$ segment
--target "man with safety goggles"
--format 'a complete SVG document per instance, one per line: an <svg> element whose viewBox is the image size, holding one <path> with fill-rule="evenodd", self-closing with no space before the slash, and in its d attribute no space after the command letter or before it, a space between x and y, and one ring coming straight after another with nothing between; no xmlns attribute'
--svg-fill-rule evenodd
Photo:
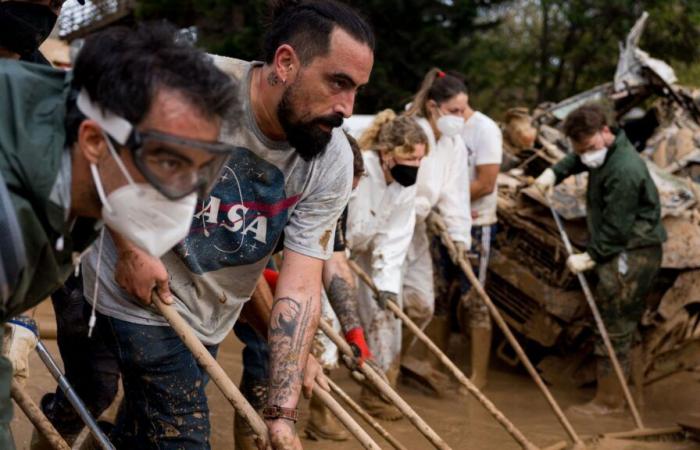
<svg viewBox="0 0 700 450"><path fill-rule="evenodd" d="M237 102L235 82L215 68L209 57L177 38L171 26L150 24L132 29L112 28L88 38L70 74L44 66L0 59L0 116L7 119L0 124L0 261L0 323L42 301L62 284L93 240L99 235L102 220L114 232L157 258L186 236L198 195L206 195L231 153L232 147L217 142L223 116ZM10 388L13 368L5 357L0 358L0 449L14 448L8 429L11 417Z"/></svg>

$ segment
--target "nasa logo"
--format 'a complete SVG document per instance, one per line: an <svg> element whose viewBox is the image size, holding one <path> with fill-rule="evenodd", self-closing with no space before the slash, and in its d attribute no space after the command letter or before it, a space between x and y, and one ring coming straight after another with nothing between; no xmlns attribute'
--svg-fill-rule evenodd
<svg viewBox="0 0 700 450"><path fill-rule="evenodd" d="M238 147L232 153L231 158L222 172L221 177L208 198L202 201L195 213L189 235L175 250L181 256L192 271L199 274L225 267L251 264L267 256L273 249L287 222L290 208L294 206L299 199L298 195L286 197L284 175L277 167L260 158L248 149Z"/></svg>

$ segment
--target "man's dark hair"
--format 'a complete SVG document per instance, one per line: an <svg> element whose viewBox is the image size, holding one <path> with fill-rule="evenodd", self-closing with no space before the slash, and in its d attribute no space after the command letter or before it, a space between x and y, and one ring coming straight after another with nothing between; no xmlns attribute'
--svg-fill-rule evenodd
<svg viewBox="0 0 700 450"><path fill-rule="evenodd" d="M353 177L357 178L363 176L365 171L364 166L364 162L362 156L360 147L356 139L346 131L343 131L350 145L353 155Z"/></svg>
<svg viewBox="0 0 700 450"><path fill-rule="evenodd" d="M576 142L583 141L603 129L608 123L606 112L604 108L598 104L586 104L576 109L567 115L563 126L563 130L566 136Z"/></svg>
<svg viewBox="0 0 700 450"><path fill-rule="evenodd" d="M77 58L73 72L73 90L86 89L91 99L102 107L126 119L133 124L139 124L148 113L157 90L163 88L172 90L182 95L206 118L222 118L235 106L237 99L237 88L232 79L217 68L210 57L179 36L176 29L165 22L139 24L134 28L112 27L88 37ZM68 123L68 143L74 141L77 127ZM75 118L75 107L68 113Z"/></svg>
<svg viewBox="0 0 700 450"><path fill-rule="evenodd" d="M296 51L303 65L309 64L315 57L327 55L330 50L330 36L335 27L339 27L359 42L366 44L370 49L374 50L375 38L372 29L360 15L350 7L334 0L277 0L272 2L271 9L271 22L264 39L263 56L265 62L269 64L273 61L275 53L282 44L289 44Z"/></svg>

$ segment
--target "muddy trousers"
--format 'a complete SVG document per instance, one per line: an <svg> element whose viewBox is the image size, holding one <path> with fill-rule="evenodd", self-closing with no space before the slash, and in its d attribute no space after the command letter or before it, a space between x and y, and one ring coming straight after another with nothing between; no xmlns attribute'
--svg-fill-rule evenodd
<svg viewBox="0 0 700 450"><path fill-rule="evenodd" d="M210 431L209 412L205 389L208 379L206 372L198 365L193 355L173 329L167 326L154 326L135 324L98 314L97 327L107 345L116 356L122 376L124 388L124 397L111 438L117 449L162 450L178 449L191 450L210 450ZM219 346L207 346L207 350L215 357Z"/></svg>
<svg viewBox="0 0 700 450"><path fill-rule="evenodd" d="M598 282L595 292L595 299L615 351L625 373L629 373L629 354L634 341L639 338L638 327L646 306L646 300L660 267L662 258L662 247L658 245L622 252L608 261L595 266ZM604 375L611 373L613 369L603 342L596 328L596 342L594 351L601 366L597 372Z"/></svg>
<svg viewBox="0 0 700 450"><path fill-rule="evenodd" d="M96 331L92 337L88 337L88 324L92 307L84 300L81 278L70 277L63 287L51 296L57 324L57 342L66 377L91 414L96 419L111 405L118 391L119 369L116 357L107 347L100 334ZM83 429L84 423L58 386L55 393L46 394L41 400L41 409L57 430L64 436L75 435Z"/></svg>
<svg viewBox="0 0 700 450"><path fill-rule="evenodd" d="M490 313L486 305L478 295L469 295L471 288L471 284L461 269L452 262L448 251L437 236L432 236L431 251L433 256L434 270L435 275L434 279L436 296L435 315L458 317L455 313L460 306L461 301L467 309L469 326L481 328L491 329ZM478 262L474 270L481 283L485 286L487 269L490 258L490 250L496 236L497 224L481 226L473 226L471 232L472 242L471 253L476 254ZM451 295L451 287L454 279L458 280L459 296Z"/></svg>

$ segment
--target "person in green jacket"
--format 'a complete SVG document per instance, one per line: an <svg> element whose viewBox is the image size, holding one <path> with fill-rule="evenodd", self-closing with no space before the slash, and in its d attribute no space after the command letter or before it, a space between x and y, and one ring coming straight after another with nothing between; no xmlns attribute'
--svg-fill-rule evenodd
<svg viewBox="0 0 700 450"><path fill-rule="evenodd" d="M585 253L571 255L566 262L571 272L578 273L594 269L597 275L596 300L616 353L626 373L629 373L629 354L634 341L638 336L638 325L646 306L645 301L660 267L662 256L662 244L667 237L661 220L661 206L658 192L645 163L622 131L614 134L608 126L605 112L600 105L589 104L572 111L565 120L564 131L571 143L574 151L552 167L545 170L535 181L535 185L546 194L559 182L572 175L588 171L587 206L587 224L590 237ZM597 336L595 351L597 358L597 394L591 402L575 408L580 413L601 414L618 410L624 406L622 393L601 338Z"/></svg>
<svg viewBox="0 0 700 450"><path fill-rule="evenodd" d="M236 112L236 86L230 78L216 68L209 57L178 37L174 27L151 24L132 29L112 28L88 37L71 73L40 65L0 58L0 209L0 339L9 319L41 302L60 286L77 265L81 255L99 235L103 222L115 233L158 258L187 234L198 196L206 195L231 153L232 147L218 142L223 117ZM14 359L0 358L0 449L14 449L9 429L12 413L10 389L14 369L25 368L30 347L26 352L6 351ZM236 124L235 115L226 122Z"/></svg>

